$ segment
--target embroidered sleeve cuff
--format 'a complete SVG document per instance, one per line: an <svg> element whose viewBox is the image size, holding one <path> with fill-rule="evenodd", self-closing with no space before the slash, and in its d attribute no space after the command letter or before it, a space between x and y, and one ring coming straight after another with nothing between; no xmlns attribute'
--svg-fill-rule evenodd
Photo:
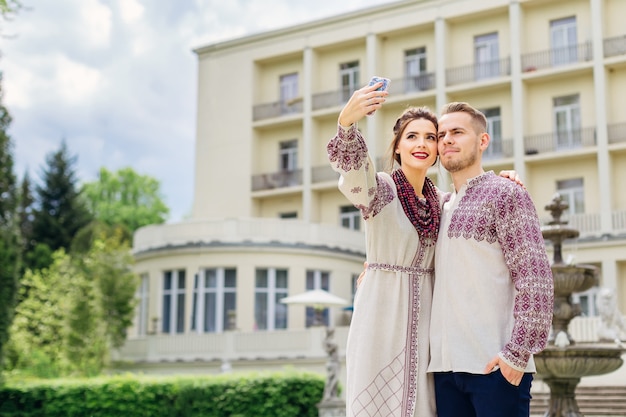
<svg viewBox="0 0 626 417"><path fill-rule="evenodd" d="M357 129L356 123L353 124L347 127L343 126L342 125L338 123L338 135L342 140L346 140L347 141L352 140L356 137Z"/></svg>
<svg viewBox="0 0 626 417"><path fill-rule="evenodd" d="M530 353L525 351L519 351L509 350L510 346L507 345L504 350L499 353L500 358L505 362L511 367L519 371L524 372L528 363L530 359Z"/></svg>

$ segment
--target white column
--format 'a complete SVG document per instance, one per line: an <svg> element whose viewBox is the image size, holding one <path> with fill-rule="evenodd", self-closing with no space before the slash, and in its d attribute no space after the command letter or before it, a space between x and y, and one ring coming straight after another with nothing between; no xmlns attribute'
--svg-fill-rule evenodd
<svg viewBox="0 0 626 417"><path fill-rule="evenodd" d="M362 85L369 81L370 77L374 75L378 75L385 76L382 74L378 74L376 64L378 57L378 46L376 34L369 32L366 37L366 61L365 72L360 80ZM379 118L378 111L372 115L367 117L367 131L366 135L369 152L374 161L375 165L380 156L378 153L378 141L379 135L378 122ZM380 171L383 168L376 165L376 169Z"/></svg>
<svg viewBox="0 0 626 417"><path fill-rule="evenodd" d="M303 52L303 83L302 87L303 109L302 148L303 152L302 157L303 164L302 169L303 192L302 193L302 220L306 222L311 222L312 212L311 214L312 202L312 188L311 184L312 178L312 157L315 153L312 148L313 147L312 104L312 88L313 54L312 47L306 46Z"/></svg>
<svg viewBox="0 0 626 417"><path fill-rule="evenodd" d="M603 0L590 0L593 56L594 91L595 97L595 119L597 148L597 161L598 165L600 210L601 234L611 234L612 229L611 208L611 165L608 148L608 133L607 122L606 71L604 65L603 36Z"/></svg>
<svg viewBox="0 0 626 417"><path fill-rule="evenodd" d="M447 103L446 84L446 63L445 54L446 46L447 25L445 21L442 17L435 18L435 50L434 54L435 60L435 74L436 96L436 109L433 109L438 116L441 109ZM444 191L450 191L451 178L447 170L439 163L439 174L437 177L437 186Z"/></svg>
<svg viewBox="0 0 626 417"><path fill-rule="evenodd" d="M618 273L616 261L613 259L609 259L607 260L603 260L601 264L602 273L600 286L608 288L615 290L617 295L617 279Z"/></svg>
<svg viewBox="0 0 626 417"><path fill-rule="evenodd" d="M521 61L522 49L521 45L522 33L521 20L522 16L519 1L514 0L510 2L509 11L510 43L511 89L513 138L514 168L523 180L526 180L526 168L524 159L525 155L524 146L524 88L521 76Z"/></svg>

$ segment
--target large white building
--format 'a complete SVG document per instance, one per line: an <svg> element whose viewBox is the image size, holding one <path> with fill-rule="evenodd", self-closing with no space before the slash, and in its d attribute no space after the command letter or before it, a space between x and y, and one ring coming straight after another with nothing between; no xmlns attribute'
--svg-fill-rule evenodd
<svg viewBox="0 0 626 417"><path fill-rule="evenodd" d="M515 169L522 176L543 220L550 217L544 207L558 191L569 203L568 220L582 232L579 239L565 244L563 258L599 267L600 285L617 290L620 309L626 311L626 28L626 2L621 0L407 0L197 48L198 89L194 203L191 218L180 223L145 227L135 233L136 272L142 277L137 319L126 344L116 355L133 369L149 372L218 372L224 369L277 369L287 365L324 371L323 329L312 326L313 309L279 303L281 298L321 287L349 301L366 255L360 215L337 190L337 177L327 161L326 144L335 132L338 113L350 94L375 75L391 78L390 94L384 108L360 124L378 161L383 161L396 116L408 105L426 105L436 111L448 101L468 101L488 116L492 141L484 159L486 170ZM578 296L586 316L574 320L573 338L594 340L594 289ZM335 336L342 353L351 312L336 307L326 312L323 320L337 328ZM448 175L433 168L431 176L441 188L449 190Z"/></svg>

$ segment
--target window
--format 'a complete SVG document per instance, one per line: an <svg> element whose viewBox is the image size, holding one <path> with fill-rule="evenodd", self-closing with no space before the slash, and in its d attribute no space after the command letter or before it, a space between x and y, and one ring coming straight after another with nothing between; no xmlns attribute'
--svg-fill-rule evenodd
<svg viewBox="0 0 626 417"><path fill-rule="evenodd" d="M279 216L282 219L297 219L297 212L283 212L285 213L280 213Z"/></svg>
<svg viewBox="0 0 626 417"><path fill-rule="evenodd" d="M485 34L487 35L475 36L474 41L475 71L475 79L481 79L490 78L499 76L499 58L498 37L498 33Z"/></svg>
<svg viewBox="0 0 626 417"><path fill-rule="evenodd" d="M580 305L581 311L581 316L588 317L599 316L596 307L596 301L599 290L599 287L595 286L585 291L578 293L572 293L572 303L576 303Z"/></svg>
<svg viewBox="0 0 626 417"><path fill-rule="evenodd" d="M556 128L556 145L557 149L580 147L582 144L579 97L577 93L574 95L555 98L553 102L554 108L554 121Z"/></svg>
<svg viewBox="0 0 626 417"><path fill-rule="evenodd" d="M306 273L306 290L314 290L321 289L329 291L329 278L330 280L329 272L324 272L317 270L308 270ZM329 309L327 308L316 312L314 308L310 307L306 307L306 328L315 325L329 325Z"/></svg>
<svg viewBox="0 0 626 417"><path fill-rule="evenodd" d="M137 336L145 336L149 331L148 327L149 323L149 275L147 274L141 274L140 279L140 284L137 290L137 313L136 320Z"/></svg>
<svg viewBox="0 0 626 417"><path fill-rule="evenodd" d="M342 227L347 228L353 230L361 230L360 224L361 222L361 214L360 210L353 205L348 205L340 207L340 223Z"/></svg>
<svg viewBox="0 0 626 417"><path fill-rule="evenodd" d="M194 282L194 294L192 314L192 325L191 329L201 333L221 332L227 330L235 329L236 296L236 269L232 268L214 268L201 270L195 277Z"/></svg>
<svg viewBox="0 0 626 417"><path fill-rule="evenodd" d="M405 51L405 91L408 92L430 89L429 81L426 75L426 47L421 47L408 50Z"/></svg>
<svg viewBox="0 0 626 417"><path fill-rule="evenodd" d="M574 215L572 214L584 214L585 210L584 201L584 185L583 178L575 178L573 179L561 180L556 183L557 192L561 195L563 201L569 205L568 209L564 214Z"/></svg>
<svg viewBox="0 0 626 417"><path fill-rule="evenodd" d="M577 36L576 17L563 18L565 19L554 20L550 22L551 42L551 56L553 65L561 65L571 63L577 61Z"/></svg>
<svg viewBox="0 0 626 417"><path fill-rule="evenodd" d="M341 97L343 101L347 101L351 97L352 93L360 87L359 74L359 64L357 60L352 62L340 64L340 75Z"/></svg>
<svg viewBox="0 0 626 417"><path fill-rule="evenodd" d="M294 102L298 95L298 76L297 72L292 74L282 75L280 78L280 98L281 110L283 114L287 113L291 113L299 110L298 106L296 106Z"/></svg>
<svg viewBox="0 0 626 417"><path fill-rule="evenodd" d="M297 140L290 140L288 141L280 142L279 146L280 148L280 165L279 169L282 171L292 171L297 169L297 150L298 144Z"/></svg>
<svg viewBox="0 0 626 417"><path fill-rule="evenodd" d="M487 131L491 138L488 148L484 153L484 158L495 157L503 157L503 149L501 127L501 121L500 108L491 108L482 110L486 117L487 121Z"/></svg>
<svg viewBox="0 0 626 417"><path fill-rule="evenodd" d="M280 300L288 295L288 274L286 269L280 269L268 268L266 269L257 269L255 279L255 328L258 330L266 330L287 329L287 305L279 302Z"/></svg>
<svg viewBox="0 0 626 417"><path fill-rule="evenodd" d="M177 270L175 271L164 271L163 280L162 333L184 333L185 289L185 270Z"/></svg>

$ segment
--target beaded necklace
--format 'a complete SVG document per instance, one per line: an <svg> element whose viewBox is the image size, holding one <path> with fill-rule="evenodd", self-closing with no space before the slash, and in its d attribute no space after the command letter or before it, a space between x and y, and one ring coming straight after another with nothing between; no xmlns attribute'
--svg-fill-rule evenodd
<svg viewBox="0 0 626 417"><path fill-rule="evenodd" d="M426 176L422 192L425 198L423 199L418 198L412 186L401 169L397 169L392 173L392 177L396 185L400 202L406 215L415 228L421 241L425 243L433 244L437 239L439 228L441 212L438 195L435 187L431 180Z"/></svg>

